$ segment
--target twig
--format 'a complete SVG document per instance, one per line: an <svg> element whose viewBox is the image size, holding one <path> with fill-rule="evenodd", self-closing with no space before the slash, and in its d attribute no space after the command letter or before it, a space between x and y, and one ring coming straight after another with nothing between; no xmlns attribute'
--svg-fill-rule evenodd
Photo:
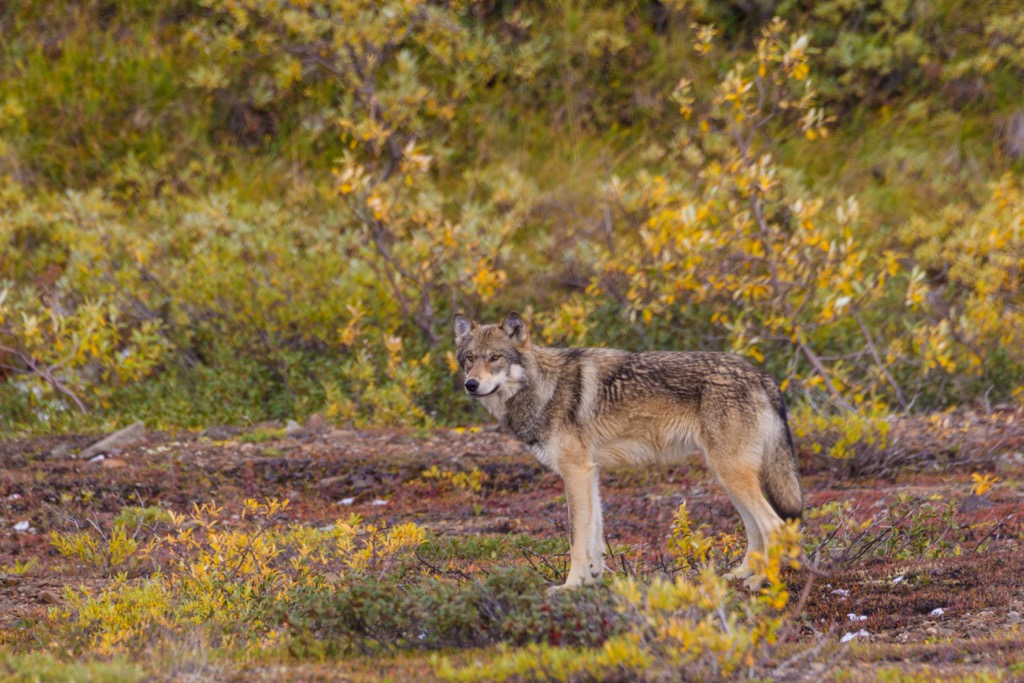
<svg viewBox="0 0 1024 683"><path fill-rule="evenodd" d="M425 560L419 553L420 552L414 550L414 555L419 562L428 569L438 575L455 574L468 581L472 581L473 577L458 569L444 570L439 569ZM481 570L485 575L489 576L489 573L482 569Z"/></svg>

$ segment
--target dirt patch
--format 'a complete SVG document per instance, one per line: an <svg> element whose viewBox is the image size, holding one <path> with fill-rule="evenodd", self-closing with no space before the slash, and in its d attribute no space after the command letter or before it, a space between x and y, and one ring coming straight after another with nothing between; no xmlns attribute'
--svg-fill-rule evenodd
<svg viewBox="0 0 1024 683"><path fill-rule="evenodd" d="M192 433L155 433L116 456L123 466L111 468L73 456L97 438L97 434L0 441L0 566L6 567L0 582L0 625L14 642L19 622L43 618L48 608L60 602L65 586L99 587L106 580L56 554L49 533L94 525L105 529L126 505L155 505L185 513L195 504L213 500L227 509L239 509L246 498L288 498L287 520L321 526L356 513L368 522L393 524L414 521L439 535L452 537L524 535L557 541L553 547L568 548L564 494L558 477L541 467L515 439L495 431L439 430L425 434L397 430L339 431L252 443L241 441L238 430L225 430L222 441ZM907 457L912 466L886 469L885 474L851 474L818 462L802 479L810 512L804 519L809 536L824 537L831 518L812 512L829 505L842 507L852 521L879 529L901 509L910 510L901 533L911 545L918 534L929 540L919 548L885 536L856 560L818 557L821 565L794 620L800 642L813 643L863 631L843 652L860 652L882 665L903 658L925 665L985 666L1006 660L1024 613L1024 500L1017 479L1008 475L1023 443L1004 415L992 421L976 421L959 433L970 446L936 457ZM738 515L698 458L670 468L614 470L602 474L608 545L622 552L607 561L612 571L673 571L665 546L677 507L686 500L693 522L706 524L709 532L743 536ZM470 491L423 476L433 467L442 472L479 473L479 491ZM923 423L901 427L906 451L935 448ZM978 472L995 473L1004 479L983 497L983 504L966 505ZM804 572L792 576L792 593L800 596L810 575ZM557 550L543 560L563 567L567 558ZM461 571L473 572L486 564L486 559L464 564ZM305 671L309 680L320 680L324 670L314 666ZM525 548L519 562L535 561ZM274 678L269 668L253 675Z"/></svg>

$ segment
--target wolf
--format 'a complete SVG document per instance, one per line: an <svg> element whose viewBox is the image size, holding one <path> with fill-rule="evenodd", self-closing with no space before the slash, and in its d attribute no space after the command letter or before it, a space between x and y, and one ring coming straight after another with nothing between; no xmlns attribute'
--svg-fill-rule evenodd
<svg viewBox="0 0 1024 683"><path fill-rule="evenodd" d="M637 352L603 348L552 348L532 344L525 320L514 310L499 324L479 324L460 313L453 317L456 358L464 376L464 390L529 448L535 458L563 478L568 506L570 537L570 569L561 590L597 582L604 571L602 513L598 486L600 469L617 466L680 462L689 455L700 452L741 516L748 537L745 558L726 577L740 579L753 591L765 580L752 566L751 553L763 553L784 519L800 519L804 502L782 393L773 378L736 355L726 353L663 351Z"/></svg>

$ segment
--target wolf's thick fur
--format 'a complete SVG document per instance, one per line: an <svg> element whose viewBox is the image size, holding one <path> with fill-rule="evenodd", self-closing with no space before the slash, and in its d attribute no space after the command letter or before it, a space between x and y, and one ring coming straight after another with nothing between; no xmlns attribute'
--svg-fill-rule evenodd
<svg viewBox="0 0 1024 683"><path fill-rule="evenodd" d="M459 314L454 321L458 361L465 375L465 390L528 446L539 460L563 477L569 510L571 536L570 569L564 588L597 581L603 572L602 512L597 488L601 467L677 462L693 453L703 453L714 476L720 482L741 515L747 534L747 555L729 575L745 579L751 588L761 585L750 564L750 552L764 552L768 541L786 518L800 518L803 503L783 398L773 378L732 354L664 351L637 353L601 348L549 348L531 345L525 321L514 311L499 325L480 325Z"/></svg>

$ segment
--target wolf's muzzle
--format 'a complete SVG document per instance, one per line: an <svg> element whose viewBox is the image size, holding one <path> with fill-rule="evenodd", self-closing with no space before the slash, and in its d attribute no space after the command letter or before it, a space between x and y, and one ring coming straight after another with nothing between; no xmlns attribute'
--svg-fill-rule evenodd
<svg viewBox="0 0 1024 683"><path fill-rule="evenodd" d="M465 387L468 392L472 394L476 392L479 387L479 381L473 378L465 380Z"/></svg>

